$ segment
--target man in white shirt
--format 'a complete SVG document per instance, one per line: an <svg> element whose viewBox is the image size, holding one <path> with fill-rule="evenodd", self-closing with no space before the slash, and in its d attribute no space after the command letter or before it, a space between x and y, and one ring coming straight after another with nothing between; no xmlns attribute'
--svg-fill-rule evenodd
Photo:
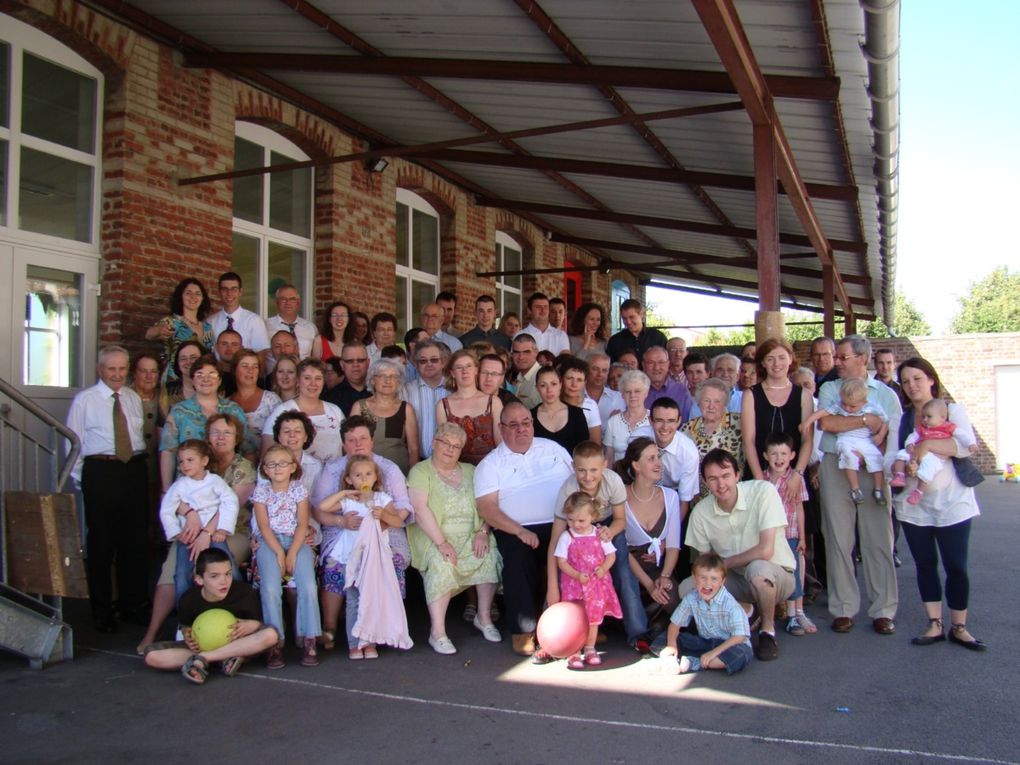
<svg viewBox="0 0 1020 765"><path fill-rule="evenodd" d="M97 371L100 381L74 396L67 417L67 426L81 438L81 453L72 470L72 477L82 493L87 530L86 547L89 596L96 631L107 633L115 632L112 568L116 562L118 602L116 606L124 620L147 625L148 541L149 505L147 456L143 432L143 413L141 398L128 386L129 354L122 346L107 346L98 353Z"/></svg>
<svg viewBox="0 0 1020 765"><path fill-rule="evenodd" d="M453 353L463 347L459 340L452 335L446 333L441 328L445 316L444 309L436 302L423 306L421 316L423 329L428 333L431 340L444 343Z"/></svg>
<svg viewBox="0 0 1020 765"><path fill-rule="evenodd" d="M503 582L507 621L513 633L513 650L520 655L532 656L535 651L534 633L542 600L546 593L546 562L556 497L563 482L573 474L571 456L555 442L535 437L532 414L520 402L509 402L500 414L501 444L481 461L475 472L474 486L479 516L492 528L503 560Z"/></svg>
<svg viewBox="0 0 1020 765"><path fill-rule="evenodd" d="M261 353L270 347L265 322L256 314L240 306L242 294L242 281L240 276L233 272L226 272L218 279L218 288L223 308L208 319L212 327L214 337L218 337L220 333L227 329L232 329L241 335L243 347L251 349Z"/></svg>
<svg viewBox="0 0 1020 765"><path fill-rule="evenodd" d="M540 292L534 292L528 300L529 319L530 323L517 334L528 334L534 339L538 351L547 350L555 356L563 352L569 352L569 340L565 332L555 327L550 324L550 305L548 297Z"/></svg>
<svg viewBox="0 0 1020 765"><path fill-rule="evenodd" d="M610 366L610 360L608 354L598 352L588 355L589 372L586 383L586 394L598 404L604 430L610 418L614 414L624 411L625 403L620 393L608 387L607 383Z"/></svg>
<svg viewBox="0 0 1020 765"><path fill-rule="evenodd" d="M292 285L286 284L276 288L275 299L278 314L266 320L266 330L269 337L281 330L286 330L292 333L298 341L299 356L302 360L310 355L318 334L316 327L312 322L300 316L301 298L299 291Z"/></svg>
<svg viewBox="0 0 1020 765"><path fill-rule="evenodd" d="M435 341L425 340L417 343L414 352L414 363L418 371L418 378L405 383L402 398L413 407L417 416L421 460L431 456L436 424L436 404L450 393L444 385L443 366L443 354Z"/></svg>
<svg viewBox="0 0 1020 765"><path fill-rule="evenodd" d="M697 447L689 436L678 431L681 417L679 405L673 398L663 397L655 401L651 410L651 418L656 444L659 449L662 468L661 485L674 489L678 492L681 502L681 517L686 518L690 502L699 492L699 466L700 456Z"/></svg>

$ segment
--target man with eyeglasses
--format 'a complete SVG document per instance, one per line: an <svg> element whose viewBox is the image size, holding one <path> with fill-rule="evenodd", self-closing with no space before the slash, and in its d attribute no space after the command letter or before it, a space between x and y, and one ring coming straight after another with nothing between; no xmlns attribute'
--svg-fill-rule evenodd
<svg viewBox="0 0 1020 765"><path fill-rule="evenodd" d="M648 375L650 383L649 392L645 401L645 408L650 409L653 403L660 398L667 397L677 402L680 407L682 418L685 422L690 419L690 413L694 402L686 386L675 382L669 376L670 361L666 349L659 346L653 346L645 351L642 362L642 370Z"/></svg>
<svg viewBox="0 0 1020 765"><path fill-rule="evenodd" d="M860 471L860 488L865 498L858 504L851 498L848 480L839 465L836 450L836 434L864 426L874 434L883 426L880 417L871 413L858 416L828 415L819 421L824 432L819 446L824 455L820 470L820 493L822 512L822 529L825 540L829 611L833 616L832 629L839 634L852 630L861 599L852 554L857 529L864 577L871 601L868 610L874 631L882 636L895 633L894 619L898 603L898 591L894 564L892 528L888 498L880 503L873 498L874 483L871 474ZM836 346L834 365L840 379L824 384L819 391L819 409L832 411L840 404L839 393L843 380L854 379L864 380L868 387L868 402L880 406L888 418L889 438L881 448L894 450L902 409L896 392L868 375L868 362L871 357L871 343L862 335L849 335Z"/></svg>
<svg viewBox="0 0 1020 765"><path fill-rule="evenodd" d="M573 474L571 456L559 445L549 439L535 438L533 416L521 402L509 402L500 415L501 444L481 461L475 471L474 488L479 516L492 527L503 562L503 584L507 623L513 633L513 650L520 655L532 656L536 649L534 633L546 588L546 560L556 500L560 486Z"/></svg>
<svg viewBox="0 0 1020 765"><path fill-rule="evenodd" d="M261 354L270 347L265 322L255 313L242 307L241 302L243 292L241 276L233 272L226 272L219 277L218 286L222 309L207 319L212 327L214 337L218 337L220 333L227 329L232 329L240 334L243 347L249 348Z"/></svg>
<svg viewBox="0 0 1020 765"><path fill-rule="evenodd" d="M816 390L820 390L823 384L840 379L835 367L834 358L836 351L835 342L830 338L823 336L819 336L812 341L810 349L810 359L815 375Z"/></svg>
<svg viewBox="0 0 1020 765"><path fill-rule="evenodd" d="M437 303L424 305L421 315L423 328L431 340L444 343L453 353L463 347L462 343L455 337L442 330L442 326L445 320L445 312L443 307Z"/></svg>
<svg viewBox="0 0 1020 765"><path fill-rule="evenodd" d="M297 288L290 284L284 284L275 290L275 300L277 308L277 315L268 318L265 323L267 332L269 336L281 330L285 330L294 335L298 343L300 360L309 357L318 336L317 329L313 323L299 315L301 304L301 297Z"/></svg>
<svg viewBox="0 0 1020 765"><path fill-rule="evenodd" d="M333 388L325 391L319 395L321 399L337 405L342 411L345 417L349 417L351 409L356 401L370 397L372 392L367 389L367 378L369 366L368 352L364 344L359 341L352 341L344 344L340 357L341 365L344 375L344 380Z"/></svg>
<svg viewBox="0 0 1020 765"><path fill-rule="evenodd" d="M516 389L516 395L529 409L541 404L541 398L537 391L536 380L540 365L537 360L538 347L534 338L529 333L521 333L514 338L511 345L511 359L514 370L513 383Z"/></svg>
<svg viewBox="0 0 1020 765"><path fill-rule="evenodd" d="M425 340L417 343L414 350L414 362L419 377L404 384L402 398L414 408L418 422L420 457L423 460L431 456L436 425L436 404L449 394L443 377L444 357L439 344L433 340Z"/></svg>
<svg viewBox="0 0 1020 765"><path fill-rule="evenodd" d="M669 362L668 376L674 382L686 386L687 380L684 369L683 362L687 354L686 341L680 337L671 337L667 342L666 346Z"/></svg>

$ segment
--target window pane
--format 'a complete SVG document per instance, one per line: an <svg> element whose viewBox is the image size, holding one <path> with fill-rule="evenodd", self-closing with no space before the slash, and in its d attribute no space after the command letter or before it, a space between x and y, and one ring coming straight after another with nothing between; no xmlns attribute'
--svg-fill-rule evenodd
<svg viewBox="0 0 1020 765"><path fill-rule="evenodd" d="M6 141L0 141L0 226L7 226L7 167L8 145Z"/></svg>
<svg viewBox="0 0 1020 765"><path fill-rule="evenodd" d="M287 283L298 288L299 292L303 291L305 272L306 251L270 241L268 245L268 282L266 290L269 298L266 303L269 312L275 314L275 290Z"/></svg>
<svg viewBox="0 0 1020 765"><path fill-rule="evenodd" d="M26 276L26 299L23 365L23 384L62 387L78 387L81 382L80 366L81 350L81 275L70 272L28 265Z"/></svg>
<svg viewBox="0 0 1020 765"><path fill-rule="evenodd" d="M237 273L241 278L244 286L241 303L243 307L253 311L257 311L258 279L258 262L259 240L251 237L234 232L232 242L231 270Z"/></svg>
<svg viewBox="0 0 1020 765"><path fill-rule="evenodd" d="M401 325L407 331L417 324L408 316L407 293L407 277L398 275L395 280L396 314ZM402 338L398 337L397 340L402 342Z"/></svg>
<svg viewBox="0 0 1020 765"><path fill-rule="evenodd" d="M91 241L92 191L93 169L88 166L27 148L21 149L19 229L85 242Z"/></svg>
<svg viewBox="0 0 1020 765"><path fill-rule="evenodd" d="M408 249L408 231L409 209L405 204L398 202L396 216L397 241L396 248L396 261L397 265L406 266L410 265Z"/></svg>
<svg viewBox="0 0 1020 765"><path fill-rule="evenodd" d="M509 312L513 312L517 313L518 317L523 317L522 308L522 295L504 290L501 292L503 301L502 314Z"/></svg>
<svg viewBox="0 0 1020 765"><path fill-rule="evenodd" d="M522 269L522 255L521 251L508 247L503 246L503 266L501 270L509 271ZM503 282L508 286L519 290L522 286L522 275L503 277Z"/></svg>
<svg viewBox="0 0 1020 765"><path fill-rule="evenodd" d="M436 286L433 284L412 280L411 291L412 289L412 298L411 313L408 318L409 322L408 327L420 326L422 308L428 304L434 302L437 291Z"/></svg>
<svg viewBox="0 0 1020 765"><path fill-rule="evenodd" d="M28 134L88 153L94 153L97 82L93 79L25 53L24 57L22 131Z"/></svg>
<svg viewBox="0 0 1020 765"><path fill-rule="evenodd" d="M304 237L310 236L311 208L311 168L270 175L270 218L269 225L273 228ZM291 163L296 160L271 151L271 164L275 165Z"/></svg>
<svg viewBox="0 0 1020 765"><path fill-rule="evenodd" d="M431 274L439 275L438 245L438 221L435 217L418 210L413 210L412 225L413 268Z"/></svg>
<svg viewBox="0 0 1020 765"><path fill-rule="evenodd" d="M9 127L9 96L10 88L9 84L10 70L10 46L6 43L0 42L0 126Z"/></svg>
<svg viewBox="0 0 1020 765"><path fill-rule="evenodd" d="M233 215L238 218L262 224L264 175L233 179ZM264 152L261 146L241 138L235 137L234 162L234 169L239 170L262 167Z"/></svg>

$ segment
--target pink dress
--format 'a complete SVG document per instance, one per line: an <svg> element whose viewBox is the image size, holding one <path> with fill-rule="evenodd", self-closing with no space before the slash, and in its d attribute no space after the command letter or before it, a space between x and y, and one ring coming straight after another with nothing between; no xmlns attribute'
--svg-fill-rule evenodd
<svg viewBox="0 0 1020 765"><path fill-rule="evenodd" d="M615 552L612 543L602 543L595 529L591 535L583 536L574 535L568 528L560 537L555 553L557 558L565 558L568 564L578 571L592 576L585 584L561 572L561 600L582 602L588 617L589 624L596 625L601 624L605 616L611 616L622 619L622 611L609 571L601 579L594 576L595 569L604 563L608 552Z"/></svg>

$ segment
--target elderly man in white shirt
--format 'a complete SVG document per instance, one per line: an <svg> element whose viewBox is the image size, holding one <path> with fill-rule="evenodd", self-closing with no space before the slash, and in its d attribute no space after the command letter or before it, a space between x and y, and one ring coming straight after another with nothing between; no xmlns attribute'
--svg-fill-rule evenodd
<svg viewBox="0 0 1020 765"><path fill-rule="evenodd" d="M312 322L300 316L301 298L299 291L292 285L286 284L277 288L275 292L275 300L277 308L277 315L269 318L265 322L267 334L270 338L279 330L286 330L296 337L299 349L299 357L303 359L309 357L318 335L318 331Z"/></svg>
<svg viewBox="0 0 1020 765"><path fill-rule="evenodd" d="M251 349L262 354L270 345L265 323L257 314L242 307L240 303L243 289L241 277L233 272L226 272L219 277L218 286L222 309L207 319L213 328L213 337L218 337L220 333L227 329L232 329L241 335L243 347Z"/></svg>
<svg viewBox="0 0 1020 765"><path fill-rule="evenodd" d="M148 542L149 504L147 455L143 431L144 419L141 398L127 384L130 359L127 351L121 346L107 346L98 353L97 371L100 381L74 396L67 417L67 426L81 438L81 453L72 470L72 478L82 491L87 529L86 548L89 595L94 625L97 631L107 633L115 632L112 568L116 561L118 598L117 609L123 618L138 624L147 624Z"/></svg>
<svg viewBox="0 0 1020 765"><path fill-rule="evenodd" d="M555 442L534 436L533 416L521 402L509 402L500 415L502 443L481 461L475 471L474 486L479 516L492 528L503 560L503 582L507 621L513 633L513 650L520 655L532 656L536 650L534 634L542 600L546 592L546 562L556 498L563 482L573 474L571 456Z"/></svg>

